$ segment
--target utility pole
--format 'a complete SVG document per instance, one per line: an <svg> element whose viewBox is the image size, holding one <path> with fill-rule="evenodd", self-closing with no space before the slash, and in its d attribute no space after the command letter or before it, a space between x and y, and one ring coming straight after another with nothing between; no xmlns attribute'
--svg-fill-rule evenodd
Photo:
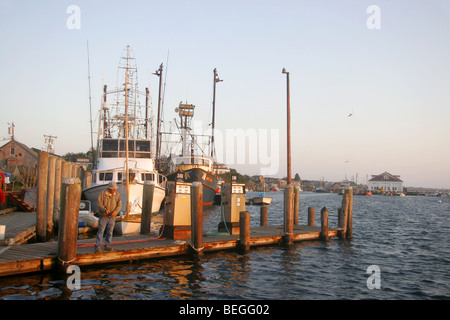
<svg viewBox="0 0 450 320"><path fill-rule="evenodd" d="M48 135L44 135L45 139L45 143L47 144L47 152L49 153L53 153L55 152L54 143L54 139L58 138L56 136Z"/></svg>
<svg viewBox="0 0 450 320"><path fill-rule="evenodd" d="M290 92L289 75L289 71L288 73L284 67L281 73L286 74L287 84L287 184L291 184L291 156L290 137Z"/></svg>

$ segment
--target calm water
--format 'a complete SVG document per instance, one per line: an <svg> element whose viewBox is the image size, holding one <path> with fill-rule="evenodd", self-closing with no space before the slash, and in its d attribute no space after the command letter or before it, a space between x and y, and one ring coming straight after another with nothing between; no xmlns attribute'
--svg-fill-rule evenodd
<svg viewBox="0 0 450 320"><path fill-rule="evenodd" d="M66 281L50 273L15 277L0 278L0 299L10 300L41 299L81 299L93 300L116 299L278 299L305 299L309 300L338 299L450 299L450 252L449 245L450 223L450 197L414 197L354 196L353 240L342 241L333 239L328 242L313 241L296 243L290 248L276 246L252 249L248 254L242 255L232 251L206 254L198 260L188 257L169 258L126 264L116 264L105 267L82 268L81 290L67 290ZM306 224L307 206L316 207L316 225L320 225L320 209L325 206L329 209L329 227L337 227L337 210L343 197L335 194L319 194L303 192L300 196L300 224ZM283 192L269 193L274 199L269 210L269 224L282 224ZM205 212L204 231L215 231L220 218L217 207ZM369 275L366 268L374 264L380 268L380 289L368 289L367 282ZM252 225L259 225L259 207L249 206Z"/></svg>

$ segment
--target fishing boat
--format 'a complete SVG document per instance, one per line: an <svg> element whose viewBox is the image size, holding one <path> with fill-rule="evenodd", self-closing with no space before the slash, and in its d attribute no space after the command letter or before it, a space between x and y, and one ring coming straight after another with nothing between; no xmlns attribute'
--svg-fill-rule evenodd
<svg viewBox="0 0 450 320"><path fill-rule="evenodd" d="M270 205L273 198L266 196L265 191L265 182L264 177L262 177L260 178L263 186L263 192L259 194L258 195L257 197L253 197L252 199L252 203L255 205Z"/></svg>
<svg viewBox="0 0 450 320"><path fill-rule="evenodd" d="M200 181L203 186L203 206L210 206L214 204L214 199L216 195L218 187L218 179L217 175L214 171L213 166L215 162L214 158L205 154L198 146L196 136L191 129L191 123L194 113L195 106L191 104L180 104L175 110L178 114L180 118L180 133L181 138L179 142L181 146L180 154L171 154L166 161L166 175L168 181L174 181L181 180L185 182L191 183L195 181Z"/></svg>
<svg viewBox="0 0 450 320"><path fill-rule="evenodd" d="M147 87L144 93L138 90L137 73L137 67L130 46L126 46L126 56L120 58L119 70L123 72L124 84L116 89L107 92L107 85L103 87L102 105L100 111L97 156L92 173L92 186L83 190L83 197L91 202L93 212L98 210L97 204L100 193L107 189L109 181L115 182L118 187L117 192L121 195L122 207L121 212L116 218L115 233L120 234L136 233L140 231L140 221L142 210L142 199L144 183L154 184L154 192L152 206L152 212L158 212L165 197L165 186L167 179L155 169L154 160L152 152L152 111L149 102L149 91ZM113 95L113 103L109 103L107 97ZM140 96L145 96L145 104L141 104Z"/></svg>
<svg viewBox="0 0 450 320"><path fill-rule="evenodd" d="M255 205L270 205L273 198L265 196L264 194L261 194L257 197L253 197L252 199L252 203Z"/></svg>
<svg viewBox="0 0 450 320"><path fill-rule="evenodd" d="M212 110L211 135L206 137L209 148L209 152L207 155L204 147L200 146L200 140L206 136L195 134L191 128L191 124L194 114L195 106L191 104L181 103L175 110L179 117L179 123L174 119L179 130L176 134L180 136L177 142L178 149L172 149L171 153L166 159L164 174L165 173L168 181L174 181L181 180L185 182L191 183L195 181L200 181L203 186L203 206L211 206L216 203L220 203L220 190L215 157L214 132L215 126L215 108L216 84L224 80L219 79L219 78L216 67L213 71L213 93ZM161 158L158 152L157 157Z"/></svg>

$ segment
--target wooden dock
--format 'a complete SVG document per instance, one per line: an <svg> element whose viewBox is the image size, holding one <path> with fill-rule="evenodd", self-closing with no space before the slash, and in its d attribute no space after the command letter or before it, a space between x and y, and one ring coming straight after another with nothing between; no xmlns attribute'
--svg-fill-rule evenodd
<svg viewBox="0 0 450 320"><path fill-rule="evenodd" d="M1 215L0 216L0 225L6 225L6 230L4 240L0 242L0 244L13 245L21 244L26 242L32 238L36 235L36 212L27 212L17 211L13 210Z"/></svg>
<svg viewBox="0 0 450 320"><path fill-rule="evenodd" d="M151 235L141 235L113 237L114 252L104 252L100 254L94 253L95 239L77 240L77 254L75 260L70 263L79 266L87 266L120 262L134 261L146 259L192 254L191 239L176 240L166 239L159 239ZM0 276L5 276L57 270L58 260L57 254L58 241L7 246L9 245L0 245ZM263 226L250 229L250 247L274 245L279 245L283 243L284 235L283 226ZM222 250L231 250L239 248L239 235L212 235L204 234L202 252L207 253ZM321 227L301 226L296 224L292 238L294 242L320 239ZM329 229L328 237L338 237L338 229Z"/></svg>
<svg viewBox="0 0 450 320"><path fill-rule="evenodd" d="M74 219L59 221L65 225L69 223L74 226L66 232L71 234L70 242L64 235L65 229L60 229L59 235L60 239L53 237L51 241L40 241L36 234L37 243L21 244L17 245L18 234L26 234L28 238L37 230L36 225L37 214L33 212L13 212L0 216L0 224L7 225L6 240L0 246L0 276L6 276L37 272L54 271L61 271L69 265L87 266L184 255L200 256L207 253L223 250L237 250L241 252L247 252L253 247L261 246L280 245L290 246L295 242L313 240L327 241L331 238L347 239L352 237L352 189L347 190L342 199L342 206L338 211L338 229L328 229L328 211L324 206L320 213L321 227L314 226L315 210L308 209L308 225L298 225L298 214L294 214L296 196L292 185L285 188L285 198L284 225L267 226L267 207L261 207L260 226L250 227L250 211L241 211L239 217L239 226L237 232L231 230L232 234L223 232L204 233L202 223L202 193L191 191L194 204L191 208L192 230L190 238L175 240L179 237L166 237L164 232L159 233L160 227L166 228L161 214L154 218L151 230L147 234L113 237L112 246L116 250L112 252L94 253L95 238L81 239L75 235L78 222L77 205L61 206L62 218L67 214ZM80 184L78 179L67 179L63 185L62 199L79 198ZM191 188L201 190L201 183L194 183ZM70 194L66 198L66 188Z"/></svg>

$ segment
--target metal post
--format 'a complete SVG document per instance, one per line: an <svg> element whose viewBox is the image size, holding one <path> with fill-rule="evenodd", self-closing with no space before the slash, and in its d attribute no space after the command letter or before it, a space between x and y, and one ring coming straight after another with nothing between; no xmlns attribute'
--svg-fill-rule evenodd
<svg viewBox="0 0 450 320"><path fill-rule="evenodd" d="M213 71L214 75L213 95L213 105L212 124L211 144L211 157L214 157L214 138L215 120L215 101L216 87L216 83L224 80L219 79L216 67Z"/></svg>
<svg viewBox="0 0 450 320"><path fill-rule="evenodd" d="M287 184L291 184L291 156L290 137L290 92L289 75L289 71L288 73L284 67L281 73L286 74L287 84Z"/></svg>

